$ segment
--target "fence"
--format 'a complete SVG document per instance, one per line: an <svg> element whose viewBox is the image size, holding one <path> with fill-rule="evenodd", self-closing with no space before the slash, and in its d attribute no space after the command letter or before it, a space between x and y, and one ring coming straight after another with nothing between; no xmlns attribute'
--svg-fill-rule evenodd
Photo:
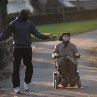
<svg viewBox="0 0 97 97"><path fill-rule="evenodd" d="M84 20L93 19L97 19L97 9L89 10L79 10L81 11L74 10L70 9L72 10L70 10L66 9L68 10L64 10L63 14L62 12L58 13L53 13L49 14L45 13L47 14L42 14L34 15L30 16L30 20L35 24L40 25L38 24L42 24L57 23L64 22L73 21ZM9 16L9 22L10 22L15 19L15 17L19 14L15 13L17 14L12 15L14 14L10 15Z"/></svg>
<svg viewBox="0 0 97 97"><path fill-rule="evenodd" d="M35 16L31 16L30 19L36 24L40 24L55 23L65 22L72 21L84 20L91 19L97 19L97 9L93 10L87 10L77 11L73 11L69 12L69 11L64 12L64 14L60 13L56 14L48 14Z"/></svg>

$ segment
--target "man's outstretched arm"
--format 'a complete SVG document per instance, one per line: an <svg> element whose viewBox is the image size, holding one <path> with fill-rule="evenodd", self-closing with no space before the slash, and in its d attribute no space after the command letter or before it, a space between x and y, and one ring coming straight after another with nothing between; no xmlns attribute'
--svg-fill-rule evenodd
<svg viewBox="0 0 97 97"><path fill-rule="evenodd" d="M31 27L32 31L32 34L36 37L40 39L44 39L43 40L54 38L53 36L49 35L45 35L39 32L38 31L34 25L33 23Z"/></svg>
<svg viewBox="0 0 97 97"><path fill-rule="evenodd" d="M12 23L10 23L8 27L2 32L0 34L0 41L7 39L11 36L13 30Z"/></svg>

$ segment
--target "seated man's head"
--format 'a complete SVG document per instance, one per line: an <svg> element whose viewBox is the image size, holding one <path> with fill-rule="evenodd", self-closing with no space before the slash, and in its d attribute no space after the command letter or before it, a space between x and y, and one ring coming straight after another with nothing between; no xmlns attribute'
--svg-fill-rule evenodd
<svg viewBox="0 0 97 97"><path fill-rule="evenodd" d="M67 32L63 33L59 38L59 41L70 41L70 33L65 33Z"/></svg>

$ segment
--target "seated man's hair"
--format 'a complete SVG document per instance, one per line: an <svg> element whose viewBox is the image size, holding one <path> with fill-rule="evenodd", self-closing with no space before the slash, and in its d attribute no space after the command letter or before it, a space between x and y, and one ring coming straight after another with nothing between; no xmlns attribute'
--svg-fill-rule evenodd
<svg viewBox="0 0 97 97"><path fill-rule="evenodd" d="M62 37L64 35L68 35L70 38L70 33L65 32L65 33L62 34Z"/></svg>
<svg viewBox="0 0 97 97"><path fill-rule="evenodd" d="M58 39L60 40L58 41L62 41L63 34L64 35L68 35L70 38L70 33L64 32L66 33L62 33L61 37L60 35Z"/></svg>

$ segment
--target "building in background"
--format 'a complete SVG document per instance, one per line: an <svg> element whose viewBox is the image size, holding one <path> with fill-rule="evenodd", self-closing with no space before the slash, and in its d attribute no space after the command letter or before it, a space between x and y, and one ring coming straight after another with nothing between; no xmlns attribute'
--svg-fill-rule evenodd
<svg viewBox="0 0 97 97"><path fill-rule="evenodd" d="M7 10L8 14L13 13L19 12L21 9L29 9L32 13L33 9L32 4L31 6L29 0L8 0Z"/></svg>
<svg viewBox="0 0 97 97"><path fill-rule="evenodd" d="M8 4L7 7L8 13L14 13L18 12L22 9L29 9L32 13L32 10L34 14L46 14L59 13L61 12L64 7L64 9L67 8L71 9L73 8L77 8L78 5L77 0L8 0ZM79 3L80 7L84 9L85 10L97 9L97 0L79 0Z"/></svg>

